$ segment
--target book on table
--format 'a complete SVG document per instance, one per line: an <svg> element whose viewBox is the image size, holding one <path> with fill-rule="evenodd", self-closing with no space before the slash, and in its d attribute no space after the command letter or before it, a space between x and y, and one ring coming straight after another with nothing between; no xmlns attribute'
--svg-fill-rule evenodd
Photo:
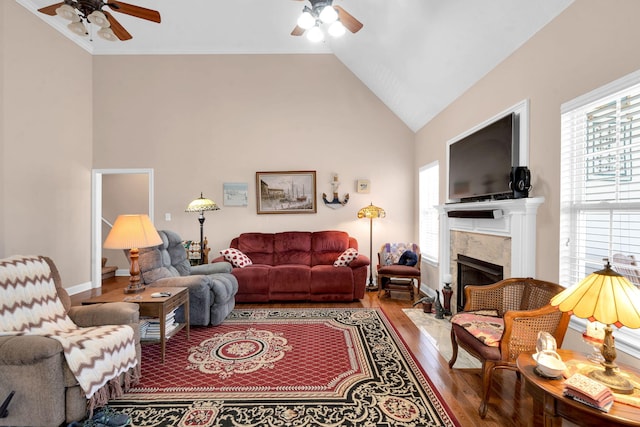
<svg viewBox="0 0 640 427"><path fill-rule="evenodd" d="M142 339L158 339L160 336L160 319L146 317L140 319L140 334ZM175 313L176 309L174 309L165 316L165 336L170 336L168 335L181 325L175 321Z"/></svg>
<svg viewBox="0 0 640 427"><path fill-rule="evenodd" d="M563 394L568 397L602 411L608 413L614 401L614 396L610 388L603 384L580 373L576 373L565 380Z"/></svg>

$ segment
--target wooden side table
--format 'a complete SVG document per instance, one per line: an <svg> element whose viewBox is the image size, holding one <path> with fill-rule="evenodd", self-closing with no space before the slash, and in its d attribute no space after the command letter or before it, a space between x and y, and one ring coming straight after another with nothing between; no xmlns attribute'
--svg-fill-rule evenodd
<svg viewBox="0 0 640 427"><path fill-rule="evenodd" d="M147 287L141 293L133 294L126 294L121 290L116 290L94 297L82 302L83 305L90 304L117 302L130 302L137 303L139 307L140 316L145 316L159 318L160 328L160 332L159 339L151 339L141 338L141 344L156 343L160 342L161 350L161 362L165 362L166 341L185 327L188 340L190 336L189 313L189 300L188 289L183 287ZM185 323L181 323L173 330L166 334L166 315L180 306L184 306ZM166 293L170 296L162 297L151 297L155 293Z"/></svg>
<svg viewBox="0 0 640 427"><path fill-rule="evenodd" d="M563 396L564 379L548 379L541 377L534 372L536 363L530 354L521 353L517 360L517 366L525 381L527 389L533 397L534 425L542 425L546 427L562 425L562 417L581 426L640 426L640 408L624 404L619 402L615 402L608 413L597 410L574 400ZM580 353L567 350L557 350L564 361L572 360L587 361L586 357ZM639 373L635 369L619 364L621 370L630 372ZM543 418L542 423L535 415L542 414Z"/></svg>

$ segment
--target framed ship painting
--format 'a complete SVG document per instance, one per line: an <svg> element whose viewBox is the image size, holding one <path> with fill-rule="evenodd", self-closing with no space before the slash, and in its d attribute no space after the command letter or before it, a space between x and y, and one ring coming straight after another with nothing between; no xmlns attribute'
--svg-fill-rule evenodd
<svg viewBox="0 0 640 427"><path fill-rule="evenodd" d="M316 171L284 171L282 172L256 172L257 214L282 214L317 213L316 194Z"/></svg>

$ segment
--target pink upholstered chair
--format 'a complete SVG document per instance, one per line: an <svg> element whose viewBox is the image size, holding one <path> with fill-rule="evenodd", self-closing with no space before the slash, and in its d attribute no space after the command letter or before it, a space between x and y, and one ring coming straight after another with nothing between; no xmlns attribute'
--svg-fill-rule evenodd
<svg viewBox="0 0 640 427"><path fill-rule="evenodd" d="M496 369L507 369L518 372L516 362L518 355L523 352L535 353L538 333L544 330L555 338L558 348L561 347L569 321L569 314L561 312L557 308L549 304L552 297L565 289L558 284L529 278L509 278L491 285L481 286L467 285L464 290L466 301L463 311L456 314L451 319L452 356L448 367L453 368L457 358L458 346L462 347L474 357L482 362L482 387L479 414L482 419L486 416L493 374Z"/></svg>
<svg viewBox="0 0 640 427"><path fill-rule="evenodd" d="M420 286L421 274L420 268L421 260L420 248L417 244L411 243L385 243L378 253L377 275L379 287L379 293L390 297L391 290L396 290L409 292L412 301L415 296L415 286ZM406 251L412 251L417 257L415 265L407 265L403 264L403 255ZM415 279L416 285L413 284Z"/></svg>

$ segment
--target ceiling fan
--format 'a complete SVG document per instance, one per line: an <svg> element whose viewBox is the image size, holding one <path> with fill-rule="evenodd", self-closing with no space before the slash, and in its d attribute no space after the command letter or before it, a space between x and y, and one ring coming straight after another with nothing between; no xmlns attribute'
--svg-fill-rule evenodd
<svg viewBox="0 0 640 427"><path fill-rule="evenodd" d="M311 7L305 5L302 13L298 19L297 24L291 33L294 36L301 36L306 32L309 39L313 41L320 41L325 37L320 27L321 24L329 24L328 33L334 37L338 37L344 34L345 28L354 33L358 32L364 25L341 7L332 5L333 0L309 0Z"/></svg>
<svg viewBox="0 0 640 427"><path fill-rule="evenodd" d="M78 35L85 36L90 35L84 22L94 24L101 28L96 33L103 38L111 41L118 39L124 41L132 38L131 34L117 21L109 11L104 10L105 6L109 8L114 12L118 12L157 23L161 22L160 14L157 11L138 6L133 5L116 0L65 0L62 2L54 4L38 9L39 12L52 16L57 15L72 22L68 26L69 29Z"/></svg>

